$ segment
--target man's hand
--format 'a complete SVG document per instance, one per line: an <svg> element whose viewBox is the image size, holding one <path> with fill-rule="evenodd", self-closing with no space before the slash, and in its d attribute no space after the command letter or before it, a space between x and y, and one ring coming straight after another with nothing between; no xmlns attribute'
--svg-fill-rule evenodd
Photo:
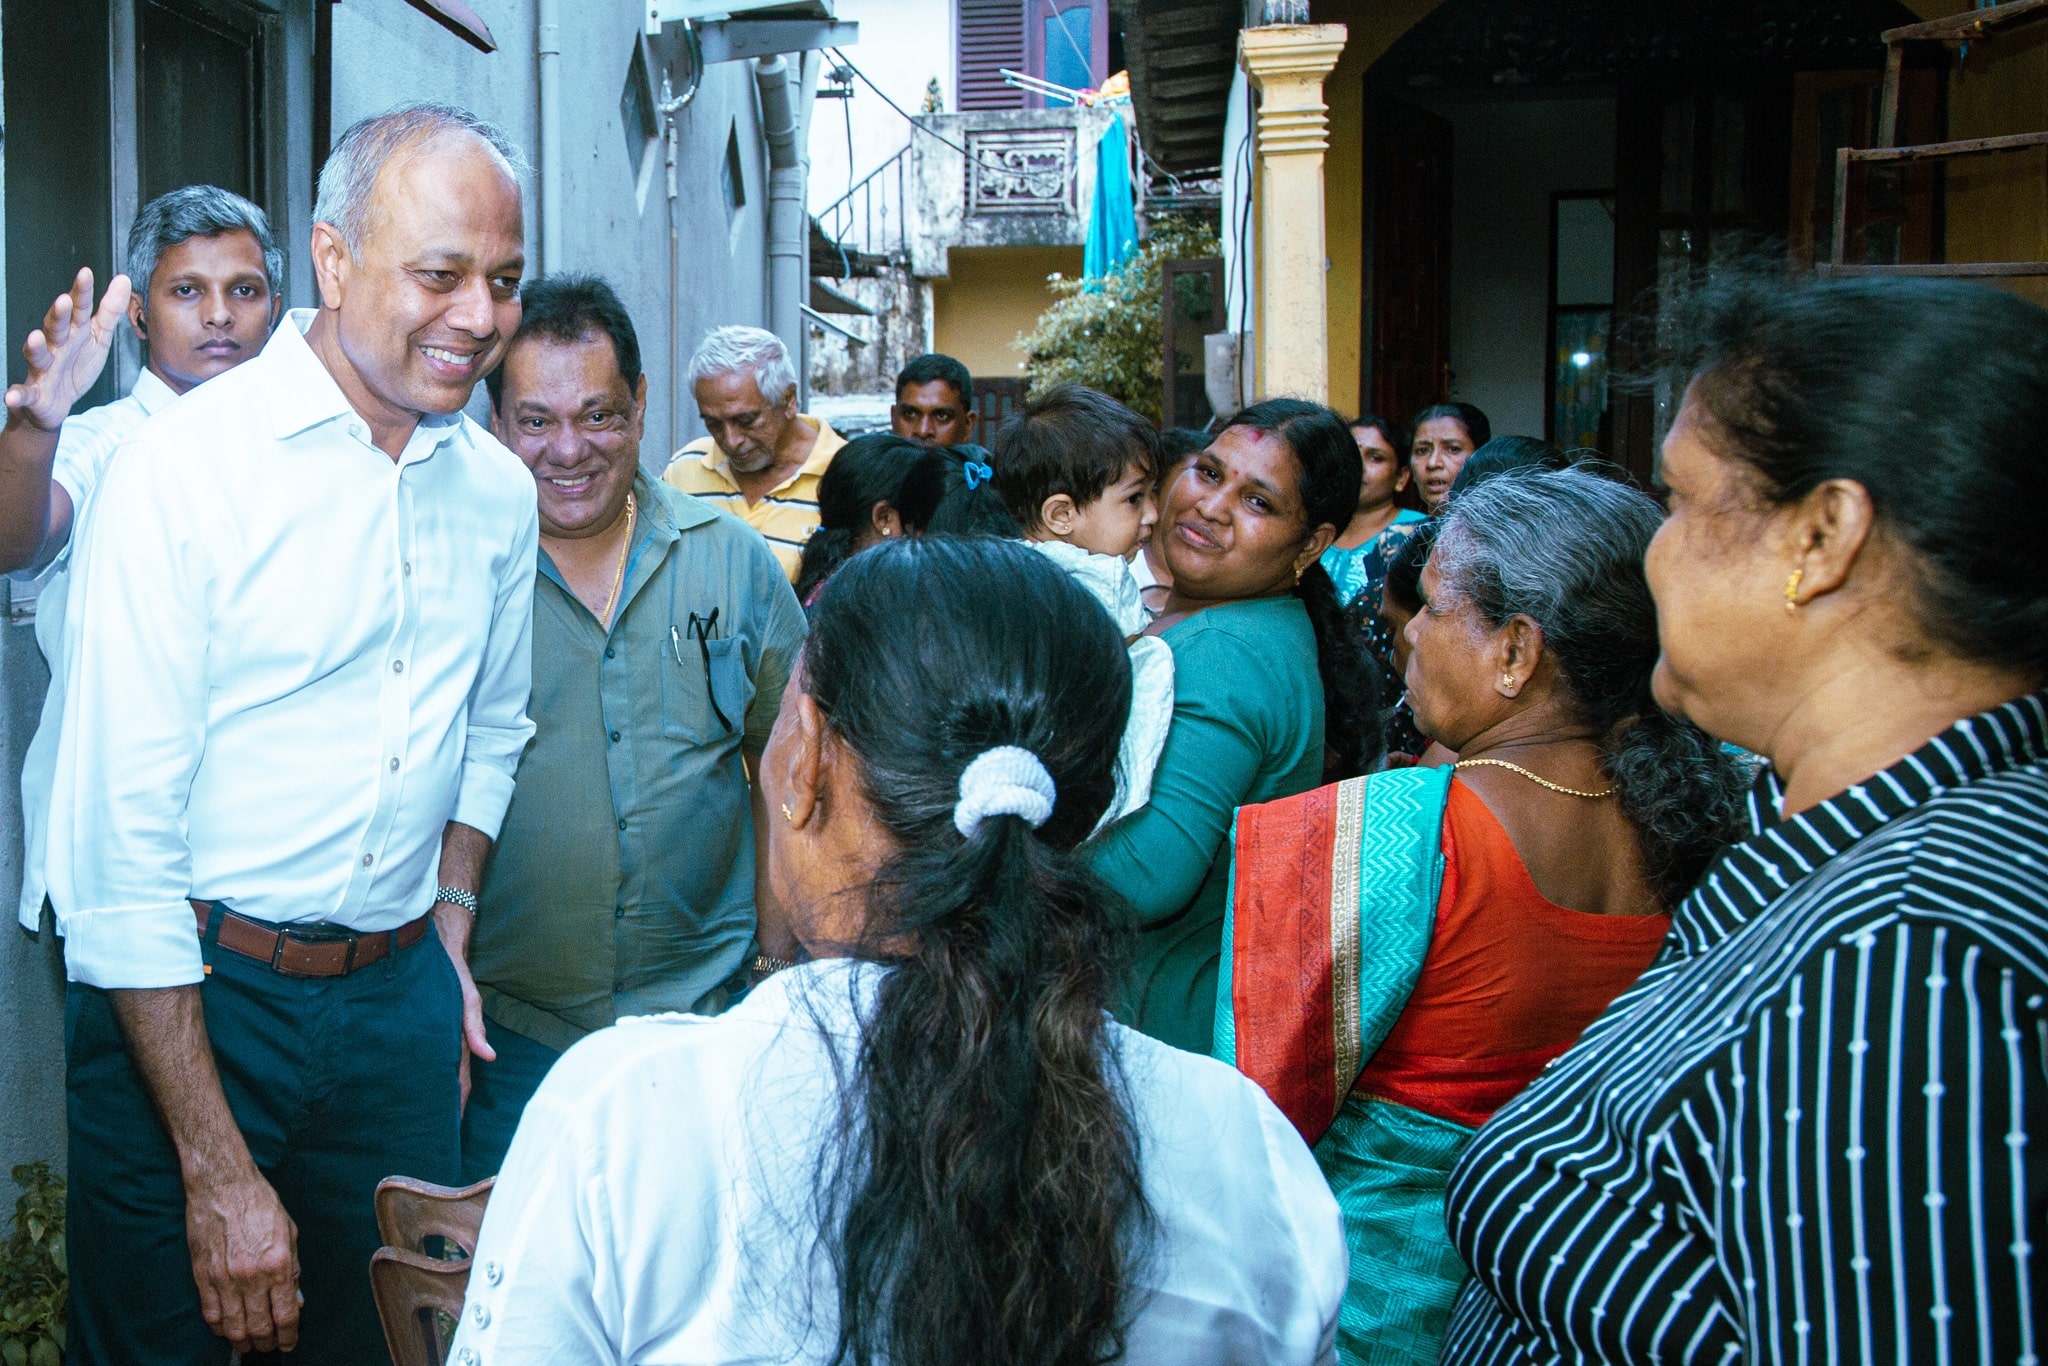
<svg viewBox="0 0 2048 1366"><path fill-rule="evenodd" d="M29 369L23 382L7 388L4 399L10 420L18 416L41 431L56 432L80 397L92 386L102 372L130 298L130 281L126 275L116 275L109 284L97 310L92 306L93 276L90 268L81 268L69 293L56 297L39 330L31 331L22 348Z"/></svg>
<svg viewBox="0 0 2048 1366"><path fill-rule="evenodd" d="M198 1183L188 1176L186 1186L187 1236L204 1319L215 1333L227 1339L238 1353L289 1351L296 1345L301 1302L295 1227L271 1187L253 1167L235 1179Z"/></svg>
<svg viewBox="0 0 2048 1366"><path fill-rule="evenodd" d="M486 1061L495 1061L495 1051L488 1045L481 1004L481 997L466 962L467 947L471 924L470 914L463 908L446 903L436 903L435 919L443 944L451 959L461 987L463 1048L459 1069L461 1103L465 1108L471 1089L470 1057L474 1055Z"/></svg>
<svg viewBox="0 0 2048 1366"><path fill-rule="evenodd" d="M434 908L437 930L454 966L461 988L463 1008L462 1023L463 1047L459 1069L461 1103L465 1109L471 1088L470 1059L473 1055L485 1061L494 1061L496 1054L487 1041L480 995L467 964L467 951L472 925L470 913L461 907L438 901ZM474 892L481 886L483 867L491 846L490 838L477 829L452 820L445 825L438 879L439 885Z"/></svg>
<svg viewBox="0 0 2048 1366"><path fill-rule="evenodd" d="M295 1226L255 1164L225 1098L205 1025L198 985L159 989L110 991L108 996L133 1060L161 1114L178 1155L186 1194L188 1243L205 1321L240 1352L291 1350L297 1343L300 1298Z"/></svg>

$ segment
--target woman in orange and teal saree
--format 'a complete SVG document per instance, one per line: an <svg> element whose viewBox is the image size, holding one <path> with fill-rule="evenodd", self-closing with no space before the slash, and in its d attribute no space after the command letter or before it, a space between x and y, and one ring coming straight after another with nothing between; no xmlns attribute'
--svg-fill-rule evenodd
<svg viewBox="0 0 2048 1366"><path fill-rule="evenodd" d="M1735 828L1747 774L1699 730L1664 716L1649 698L1658 637L1641 558L1661 514L1645 495L1587 471L1503 474L1451 504L1422 579L1424 608L1409 625L1408 685L1419 727L1459 755L1455 768L1398 768L1238 812L1214 1050L1262 1085L1310 1143L1343 1208L1352 1263L1338 1346L1346 1362L1435 1363L1465 1269L1444 1233L1444 1183L1473 1131L1558 1055L1659 953L1674 905Z"/></svg>

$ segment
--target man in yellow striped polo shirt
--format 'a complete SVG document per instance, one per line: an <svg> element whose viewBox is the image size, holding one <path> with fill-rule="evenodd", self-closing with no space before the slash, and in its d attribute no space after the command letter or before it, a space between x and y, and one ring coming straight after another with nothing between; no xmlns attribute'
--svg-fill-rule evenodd
<svg viewBox="0 0 2048 1366"><path fill-rule="evenodd" d="M692 393L709 436L687 444L673 458L664 475L667 484L726 510L763 534L791 580L795 581L804 545L819 524L818 483L844 439L823 420L797 411L797 377L786 346L772 333L754 327L728 326L710 331L693 356L687 371Z"/></svg>

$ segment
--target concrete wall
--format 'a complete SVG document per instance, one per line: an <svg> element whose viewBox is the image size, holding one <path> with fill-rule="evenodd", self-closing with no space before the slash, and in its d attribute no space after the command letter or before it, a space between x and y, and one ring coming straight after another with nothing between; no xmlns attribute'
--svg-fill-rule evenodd
<svg viewBox="0 0 2048 1366"><path fill-rule="evenodd" d="M633 0L576 0L564 5L563 50L565 205L558 269L599 272L612 281L634 317L649 383L643 463L658 470L675 447L704 431L679 380L689 354L707 330L728 323L766 325L766 163L750 63L733 61L706 67L697 96L680 114L680 151L673 225L682 247L672 298L670 272L671 209L658 143L643 193L640 163L629 157L619 102L639 37L642 7ZM334 8L333 122L337 133L353 120L410 99L456 99L503 126L533 161L538 161L539 119L532 4L498 4L483 12L501 48L488 55L455 40L401 0L354 0ZM730 135L738 147L746 204L730 214L720 177ZM529 274L538 274L538 183L529 179L527 199Z"/></svg>
<svg viewBox="0 0 2048 1366"><path fill-rule="evenodd" d="M1453 398L1480 406L1499 434L1543 435L1547 397L1544 385L1549 339L1549 269L1551 196L1554 192L1613 188L1615 101L1608 99L1443 101L1430 106L1453 124L1453 170L1449 332Z"/></svg>
<svg viewBox="0 0 2048 1366"><path fill-rule="evenodd" d="M951 275L932 282L935 350L958 357L975 376L1022 378L1024 357L1013 342L1034 327L1040 314L1056 300L1045 280L1052 272L1077 277L1084 267L1081 247L956 247L950 251Z"/></svg>

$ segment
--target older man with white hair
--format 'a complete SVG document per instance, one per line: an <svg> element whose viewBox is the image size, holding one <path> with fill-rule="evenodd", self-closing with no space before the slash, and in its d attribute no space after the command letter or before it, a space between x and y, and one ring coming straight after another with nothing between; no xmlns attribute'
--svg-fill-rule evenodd
<svg viewBox="0 0 2048 1366"><path fill-rule="evenodd" d="M51 809L47 871L66 937L70 1312L67 1354L72 1363L224 1363L230 1350L354 1365L387 1360L366 1270L378 1239L371 1197L383 1175L456 1179L465 1047L490 1055L464 955L481 869L533 727L527 716L537 513L533 480L517 458L460 411L517 329L523 257L521 195L510 146L492 126L450 106L412 105L355 125L338 140L321 175L311 244L321 307L289 314L257 357L196 389L140 427L113 457L82 525L65 639L67 693Z"/></svg>
<svg viewBox="0 0 2048 1366"><path fill-rule="evenodd" d="M773 333L754 327L725 326L708 333L687 368L692 393L709 436L685 445L672 460L664 477L671 486L708 501L745 521L766 538L792 582L797 576L804 546L819 524L818 483L844 439L820 418L798 412L796 372L786 347Z"/></svg>

